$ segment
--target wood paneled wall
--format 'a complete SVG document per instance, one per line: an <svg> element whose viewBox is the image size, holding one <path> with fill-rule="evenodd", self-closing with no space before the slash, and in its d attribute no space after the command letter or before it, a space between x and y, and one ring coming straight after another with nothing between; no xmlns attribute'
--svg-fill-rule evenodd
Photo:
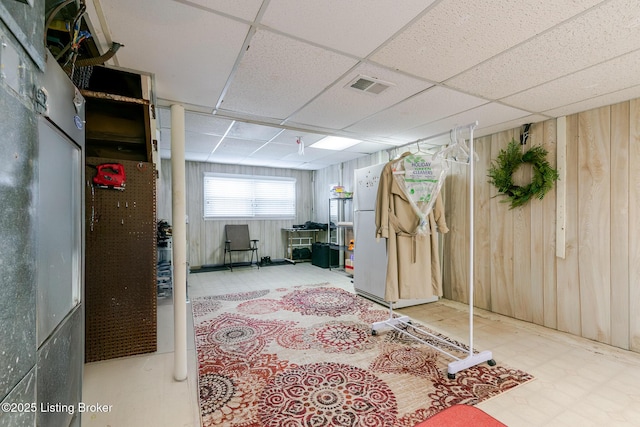
<svg viewBox="0 0 640 427"><path fill-rule="evenodd" d="M223 263L224 247L224 224L248 224L251 238L259 240L259 256L270 256L273 260L285 258L286 242L282 228L290 227L294 224L300 224L313 219L312 172L307 171L194 162L186 162L186 184L187 214L189 221L187 229L188 249L188 261L191 267ZM229 173L262 176L283 176L296 178L296 187L297 209L296 218L292 220L205 220L203 202L203 180L205 172ZM158 199L158 218L168 220L172 225L171 204L171 164L169 160L162 160L160 193Z"/></svg>
<svg viewBox="0 0 640 427"><path fill-rule="evenodd" d="M556 188L549 192L543 200L535 200L520 208L510 209L487 179L487 172L491 162L513 137L520 138L513 130L477 139L476 148L480 158L476 168L474 195L475 200L474 295L476 306L498 313L563 331L640 353L640 226L637 220L640 210L640 168L633 167L640 159L640 100L634 100L567 116L566 179L566 197L565 258L556 257ZM445 236L444 286L446 299L468 302L468 171L466 166L454 165L445 185L446 214L451 232ZM530 142L525 148L541 144L549 151L548 160L556 165L556 119L532 125ZM528 171L523 168L521 180L526 183Z"/></svg>

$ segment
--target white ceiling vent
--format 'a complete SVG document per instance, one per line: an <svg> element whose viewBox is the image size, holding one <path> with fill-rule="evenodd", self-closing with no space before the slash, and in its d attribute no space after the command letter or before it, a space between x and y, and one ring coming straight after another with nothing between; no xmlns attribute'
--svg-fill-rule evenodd
<svg viewBox="0 0 640 427"><path fill-rule="evenodd" d="M365 92L377 95L381 93L390 87L395 86L393 83L382 81L371 77L360 75L354 79L345 86L347 87L360 92Z"/></svg>

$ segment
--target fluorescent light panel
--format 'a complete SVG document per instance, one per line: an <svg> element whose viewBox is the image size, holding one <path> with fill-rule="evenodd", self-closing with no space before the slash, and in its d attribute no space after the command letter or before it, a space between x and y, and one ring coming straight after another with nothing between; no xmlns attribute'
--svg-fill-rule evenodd
<svg viewBox="0 0 640 427"><path fill-rule="evenodd" d="M328 136L309 146L315 148L325 149L332 150L342 150L352 146L362 141L343 137Z"/></svg>

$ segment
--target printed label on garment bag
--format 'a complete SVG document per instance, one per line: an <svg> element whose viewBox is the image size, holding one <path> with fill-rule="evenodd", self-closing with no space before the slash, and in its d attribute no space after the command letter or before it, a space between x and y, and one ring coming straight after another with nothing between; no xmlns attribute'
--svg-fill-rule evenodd
<svg viewBox="0 0 640 427"><path fill-rule="evenodd" d="M408 197L415 203L425 203L429 204L426 210L420 209L424 215L428 214L432 206L430 202L434 200L440 190L441 180L445 171L441 162L426 159L421 156L409 155L404 160L404 189Z"/></svg>

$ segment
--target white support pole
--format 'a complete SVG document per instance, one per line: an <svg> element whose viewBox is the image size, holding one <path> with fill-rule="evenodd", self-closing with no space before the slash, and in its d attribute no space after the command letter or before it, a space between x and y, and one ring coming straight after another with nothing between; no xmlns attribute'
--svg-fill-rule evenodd
<svg viewBox="0 0 640 427"><path fill-rule="evenodd" d="M171 151L172 183L172 212L173 264L174 280L173 285L174 321L174 380L181 381L187 379L187 335L186 290L186 205L185 142L185 116L184 107L180 105L171 105Z"/></svg>
<svg viewBox="0 0 640 427"><path fill-rule="evenodd" d="M475 209L474 205L475 201L475 161L474 132L477 122L470 126L469 149L469 193L469 237L468 241L469 247L469 265L468 278L469 282L468 286L469 292L469 355L473 356L474 341L473 343L474 332L473 328L474 324L474 292L475 280L474 253L475 245L474 241L475 229Z"/></svg>

